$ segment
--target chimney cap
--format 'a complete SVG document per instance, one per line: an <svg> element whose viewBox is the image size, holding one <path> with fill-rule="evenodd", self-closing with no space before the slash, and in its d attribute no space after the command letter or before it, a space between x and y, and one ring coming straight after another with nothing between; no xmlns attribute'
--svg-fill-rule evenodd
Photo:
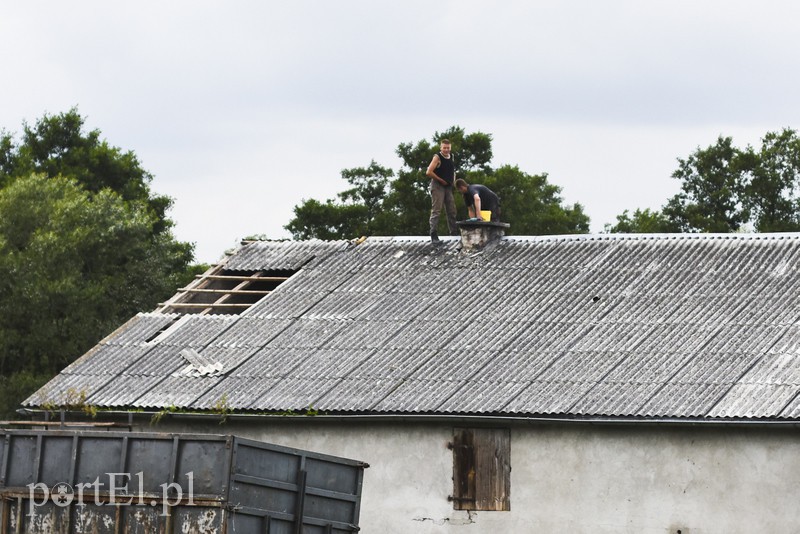
<svg viewBox="0 0 800 534"><path fill-rule="evenodd" d="M486 227L509 228L511 224L507 223L487 221L463 220L465 221L457 221L457 225L462 229L475 228Z"/></svg>

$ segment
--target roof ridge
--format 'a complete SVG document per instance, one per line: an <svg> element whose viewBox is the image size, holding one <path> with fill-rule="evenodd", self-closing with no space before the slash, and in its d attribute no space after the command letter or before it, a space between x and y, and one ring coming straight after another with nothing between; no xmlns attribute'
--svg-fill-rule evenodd
<svg viewBox="0 0 800 534"><path fill-rule="evenodd" d="M596 240L680 240L684 239L709 240L720 239L743 240L793 239L800 239L800 232L776 232L772 233L631 233L627 234L619 233L572 234L530 236L522 236L518 235L504 236L504 240L529 241Z"/></svg>
<svg viewBox="0 0 800 534"><path fill-rule="evenodd" d="M800 232L787 232L751 233L738 232L734 233L601 233L577 234L527 235L505 235L501 239L507 241L523 241L527 242L572 240L576 241L591 240L711 240L719 239L734 240L769 240L800 239ZM366 239L370 242L419 241L428 241L430 236L370 236ZM457 240L457 237L442 237L446 240Z"/></svg>

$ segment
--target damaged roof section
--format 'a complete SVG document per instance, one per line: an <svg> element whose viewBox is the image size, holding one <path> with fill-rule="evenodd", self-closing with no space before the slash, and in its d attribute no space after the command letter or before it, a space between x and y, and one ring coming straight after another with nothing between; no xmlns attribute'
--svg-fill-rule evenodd
<svg viewBox="0 0 800 534"><path fill-rule="evenodd" d="M481 251L466 251L453 239L436 248L423 238L370 238L363 242L257 242L246 245L228 259L223 268L236 271L295 270L295 274L237 315L142 313L71 365L26 402L27 407L58 404L71 392L80 391L88 404L111 408L211 410L224 398L230 409L243 412L303 411L311 406L325 413L502 415L554 417L798 420L800 409L800 234L701 235L505 237Z"/></svg>
<svg viewBox="0 0 800 534"><path fill-rule="evenodd" d="M186 348L181 351L180 354L188 364L187 366L172 375L173 377L178 376L201 377L206 376L213 377L222 375L224 366L221 362L205 357L192 348Z"/></svg>
<svg viewBox="0 0 800 534"><path fill-rule="evenodd" d="M228 314L239 314L270 293L281 283L289 279L294 271L254 271L236 272L216 267L200 276L191 284L178 290L178 294L165 303L160 304L159 313Z"/></svg>
<svg viewBox="0 0 800 534"><path fill-rule="evenodd" d="M295 243L283 241L276 242L266 241L264 242L252 242L226 261L209 269L184 288L180 288L175 296L166 302L159 304L158 312L165 313L198 314L202 315L213 314L239 315L274 290L282 283L286 281L304 265L318 256L324 256L332 248L330 243L320 241L309 246L299 246ZM272 258L265 262L265 257Z"/></svg>

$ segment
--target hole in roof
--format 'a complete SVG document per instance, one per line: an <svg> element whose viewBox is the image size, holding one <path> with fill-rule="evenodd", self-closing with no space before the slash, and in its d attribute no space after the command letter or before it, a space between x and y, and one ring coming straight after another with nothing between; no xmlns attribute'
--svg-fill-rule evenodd
<svg viewBox="0 0 800 534"><path fill-rule="evenodd" d="M150 343L155 341L161 337L164 333L180 319L180 317L176 317L171 320L163 324L159 330L158 330L145 340L145 343Z"/></svg>
<svg viewBox="0 0 800 534"><path fill-rule="evenodd" d="M160 304L159 312L164 313L233 315L238 315L271 293L279 285L298 271L288 270L230 271L218 267L212 269L201 275L189 285L178 290L177 294L167 302Z"/></svg>

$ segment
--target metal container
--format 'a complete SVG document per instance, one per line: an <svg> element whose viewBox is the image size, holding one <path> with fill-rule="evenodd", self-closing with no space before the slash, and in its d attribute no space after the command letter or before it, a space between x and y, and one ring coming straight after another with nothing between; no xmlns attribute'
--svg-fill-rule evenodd
<svg viewBox="0 0 800 534"><path fill-rule="evenodd" d="M177 434L102 431L47 430L0 430L0 533L55 534L156 534L231 534L235 533L284 534L347 533L357 531L364 468L369 466L361 462L225 435Z"/></svg>

